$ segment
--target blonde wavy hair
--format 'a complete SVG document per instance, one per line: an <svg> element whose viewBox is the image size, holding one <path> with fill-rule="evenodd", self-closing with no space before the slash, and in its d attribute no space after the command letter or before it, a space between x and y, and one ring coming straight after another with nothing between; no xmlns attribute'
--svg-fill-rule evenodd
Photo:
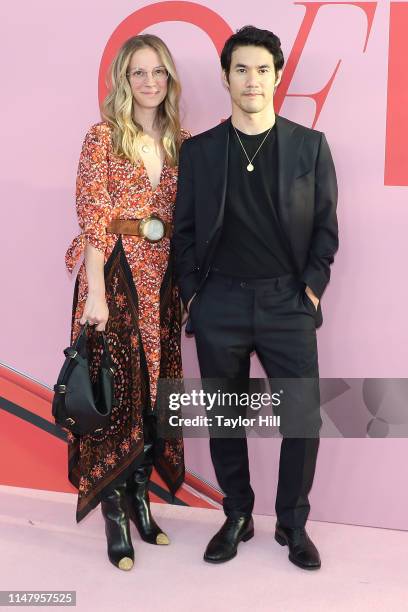
<svg viewBox="0 0 408 612"><path fill-rule="evenodd" d="M122 46L113 61L110 70L110 90L103 103L101 111L103 120L109 123L112 129L112 138L114 153L127 158L134 163L140 159L138 151L138 141L143 131L142 126L135 122L133 116L133 107L134 101L131 88L128 80L127 73L131 58L135 51L145 48L150 48L157 52L162 63L169 73L166 97L157 109L156 124L160 131L162 144L167 162L172 166L178 165L178 155L181 142L179 107L181 88L173 58L166 44L157 36L150 34L141 34L128 39Z"/></svg>

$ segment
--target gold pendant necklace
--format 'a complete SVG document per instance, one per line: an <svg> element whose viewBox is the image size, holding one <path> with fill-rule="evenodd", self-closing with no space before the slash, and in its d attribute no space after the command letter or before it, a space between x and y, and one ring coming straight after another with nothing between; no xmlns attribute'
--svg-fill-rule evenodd
<svg viewBox="0 0 408 612"><path fill-rule="evenodd" d="M254 169L253 161L255 157L261 148L272 129L274 127L272 126L271 126L255 153L250 160L249 156L246 151L239 135L236 129L232 124L233 127L241 146L248 161L248 165L246 167L247 171L252 172Z"/></svg>

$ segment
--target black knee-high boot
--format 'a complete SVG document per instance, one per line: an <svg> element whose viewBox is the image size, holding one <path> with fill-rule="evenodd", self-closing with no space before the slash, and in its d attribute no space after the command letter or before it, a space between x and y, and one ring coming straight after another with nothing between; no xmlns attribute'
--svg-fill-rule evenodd
<svg viewBox="0 0 408 612"><path fill-rule="evenodd" d="M139 465L127 482L127 488L129 507L129 515L135 524L142 539L150 544L166 545L170 543L168 536L159 527L152 516L150 506L149 494L148 489L150 477L153 469L153 444L145 434L144 457L143 462ZM145 426L145 433L147 431Z"/></svg>
<svg viewBox="0 0 408 612"><path fill-rule="evenodd" d="M134 557L134 551L131 540L126 495L126 482L118 485L109 493L103 496L101 503L101 508L103 516L105 520L105 529L107 540L108 556L110 561L118 568L124 570L129 570L133 567Z"/></svg>

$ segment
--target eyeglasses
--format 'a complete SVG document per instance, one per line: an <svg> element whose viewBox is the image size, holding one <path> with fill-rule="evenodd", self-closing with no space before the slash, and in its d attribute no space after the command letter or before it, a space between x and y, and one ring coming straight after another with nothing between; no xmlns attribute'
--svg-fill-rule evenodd
<svg viewBox="0 0 408 612"><path fill-rule="evenodd" d="M154 81L158 83L163 83L168 79L169 75L168 71L163 67L159 67L154 69L150 72L140 69L134 69L128 72L127 73L127 77L133 80L137 83L140 84L146 81L150 73Z"/></svg>

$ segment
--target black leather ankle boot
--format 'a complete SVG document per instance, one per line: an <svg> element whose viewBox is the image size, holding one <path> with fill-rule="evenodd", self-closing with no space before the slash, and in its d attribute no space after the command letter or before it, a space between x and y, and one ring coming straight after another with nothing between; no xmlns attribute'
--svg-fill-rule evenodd
<svg viewBox="0 0 408 612"><path fill-rule="evenodd" d="M133 567L134 559L134 551L131 540L129 525L129 520L126 502L126 483L118 485L109 493L103 496L101 503L102 514L105 520L105 529L107 540L107 547L109 560L118 568L124 570L129 570Z"/></svg>
<svg viewBox="0 0 408 612"><path fill-rule="evenodd" d="M150 477L153 469L151 456L152 444L146 444L144 448L144 461L134 472L127 482L127 488L129 511L129 516L135 524L141 537L144 541L152 544L167 545L170 541L168 537L157 524L151 514L149 495L148 489Z"/></svg>

